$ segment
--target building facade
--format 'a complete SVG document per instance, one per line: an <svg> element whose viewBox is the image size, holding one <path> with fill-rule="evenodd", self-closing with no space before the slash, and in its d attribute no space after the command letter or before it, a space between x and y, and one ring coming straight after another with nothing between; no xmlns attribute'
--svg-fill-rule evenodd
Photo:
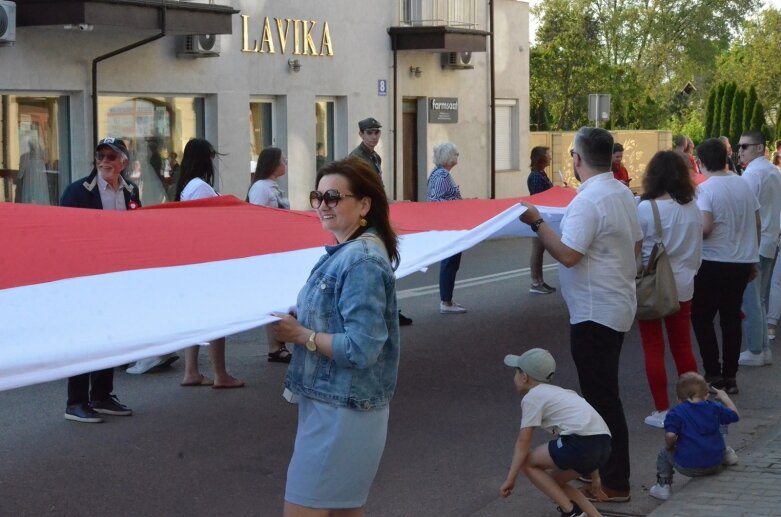
<svg viewBox="0 0 781 517"><path fill-rule="evenodd" d="M0 46L0 201L56 204L64 186L91 171L94 142L104 135L125 138L132 155L126 176L139 184L143 202L148 205L173 199L172 173L187 141L195 136L208 138L219 151L217 191L245 198L258 153L266 146L280 146L288 157L288 173L281 182L294 208L305 209L318 165L346 156L360 141L356 122L371 115L384 125L378 151L383 159L383 181L391 199L424 200L426 179L433 166L430 155L435 144L452 140L460 149L459 165L452 172L465 197L505 197L523 195L528 167L528 3L515 0L473 0L396 0L382 3L350 0L283 2L276 0L234 0L221 2L17 0L14 46Z"/></svg>

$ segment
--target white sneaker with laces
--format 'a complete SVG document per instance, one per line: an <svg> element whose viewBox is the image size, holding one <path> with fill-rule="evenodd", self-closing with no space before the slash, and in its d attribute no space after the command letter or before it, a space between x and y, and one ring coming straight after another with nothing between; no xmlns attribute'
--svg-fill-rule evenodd
<svg viewBox="0 0 781 517"><path fill-rule="evenodd" d="M746 350L740 354L738 364L742 366L764 366L765 364L764 353L760 353L756 354L748 350Z"/></svg>
<svg viewBox="0 0 781 517"><path fill-rule="evenodd" d="M664 421L667 414L668 410L660 411L654 410L649 416L645 417L644 421L647 425L658 428L664 428Z"/></svg>
<svg viewBox="0 0 781 517"><path fill-rule="evenodd" d="M445 302L440 302L440 314L457 314L466 313L467 309L455 302L451 302L449 306Z"/></svg>
<svg viewBox="0 0 781 517"><path fill-rule="evenodd" d="M722 464L726 466L733 466L738 464L739 460L738 455L732 447L727 446L724 451L724 455Z"/></svg>
<svg viewBox="0 0 781 517"><path fill-rule="evenodd" d="M767 365L771 365L772 363L772 351L769 347L768 349L764 350L763 355L764 353L764 364Z"/></svg>
<svg viewBox="0 0 781 517"><path fill-rule="evenodd" d="M671 494L671 488L669 484L659 484L657 483L650 488L649 493L654 498L665 501L668 500Z"/></svg>

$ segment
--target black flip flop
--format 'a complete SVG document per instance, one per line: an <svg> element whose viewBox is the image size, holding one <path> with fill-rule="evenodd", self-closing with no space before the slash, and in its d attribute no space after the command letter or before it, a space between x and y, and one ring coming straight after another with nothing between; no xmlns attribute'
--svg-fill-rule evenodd
<svg viewBox="0 0 781 517"><path fill-rule="evenodd" d="M292 353L285 347L283 347L276 351L268 353L268 362L290 363L292 357Z"/></svg>

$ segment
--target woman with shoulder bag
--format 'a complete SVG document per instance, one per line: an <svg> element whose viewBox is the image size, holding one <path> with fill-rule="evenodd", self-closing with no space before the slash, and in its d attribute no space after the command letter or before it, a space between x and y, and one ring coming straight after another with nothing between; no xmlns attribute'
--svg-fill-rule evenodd
<svg viewBox="0 0 781 517"><path fill-rule="evenodd" d="M666 327L671 352L675 362L678 375L688 371L697 371L697 365L692 348L690 324L691 316L691 301L694 289L694 277L701 263L703 231L703 217L695 201L695 186L689 174L688 165L676 151L660 151L648 163L642 182L643 192L638 209L638 218L643 231L642 259L644 268L647 264L658 238L652 202L656 204L661 225L661 238L673 273L680 306L679 310L663 318L638 321L645 360L646 373L656 409L645 419L645 423L654 427L662 428L669 405L667 379L664 358L665 349L662 325Z"/></svg>

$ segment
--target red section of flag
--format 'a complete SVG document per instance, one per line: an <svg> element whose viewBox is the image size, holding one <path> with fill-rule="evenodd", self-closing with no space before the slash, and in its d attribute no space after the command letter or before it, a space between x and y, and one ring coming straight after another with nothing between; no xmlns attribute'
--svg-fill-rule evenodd
<svg viewBox="0 0 781 517"><path fill-rule="evenodd" d="M0 203L0 289L40 283L75 277L147 268L173 266L239 258L322 246L333 242L332 236L323 230L315 213L280 210L249 205L231 195L203 200L166 204L125 212L108 211ZM391 213L394 226L400 234L437 230L463 230L473 228L518 202L518 198L499 200L468 200L433 203L393 203ZM524 199L546 206L565 206L575 194L572 189L554 188L542 194Z"/></svg>

